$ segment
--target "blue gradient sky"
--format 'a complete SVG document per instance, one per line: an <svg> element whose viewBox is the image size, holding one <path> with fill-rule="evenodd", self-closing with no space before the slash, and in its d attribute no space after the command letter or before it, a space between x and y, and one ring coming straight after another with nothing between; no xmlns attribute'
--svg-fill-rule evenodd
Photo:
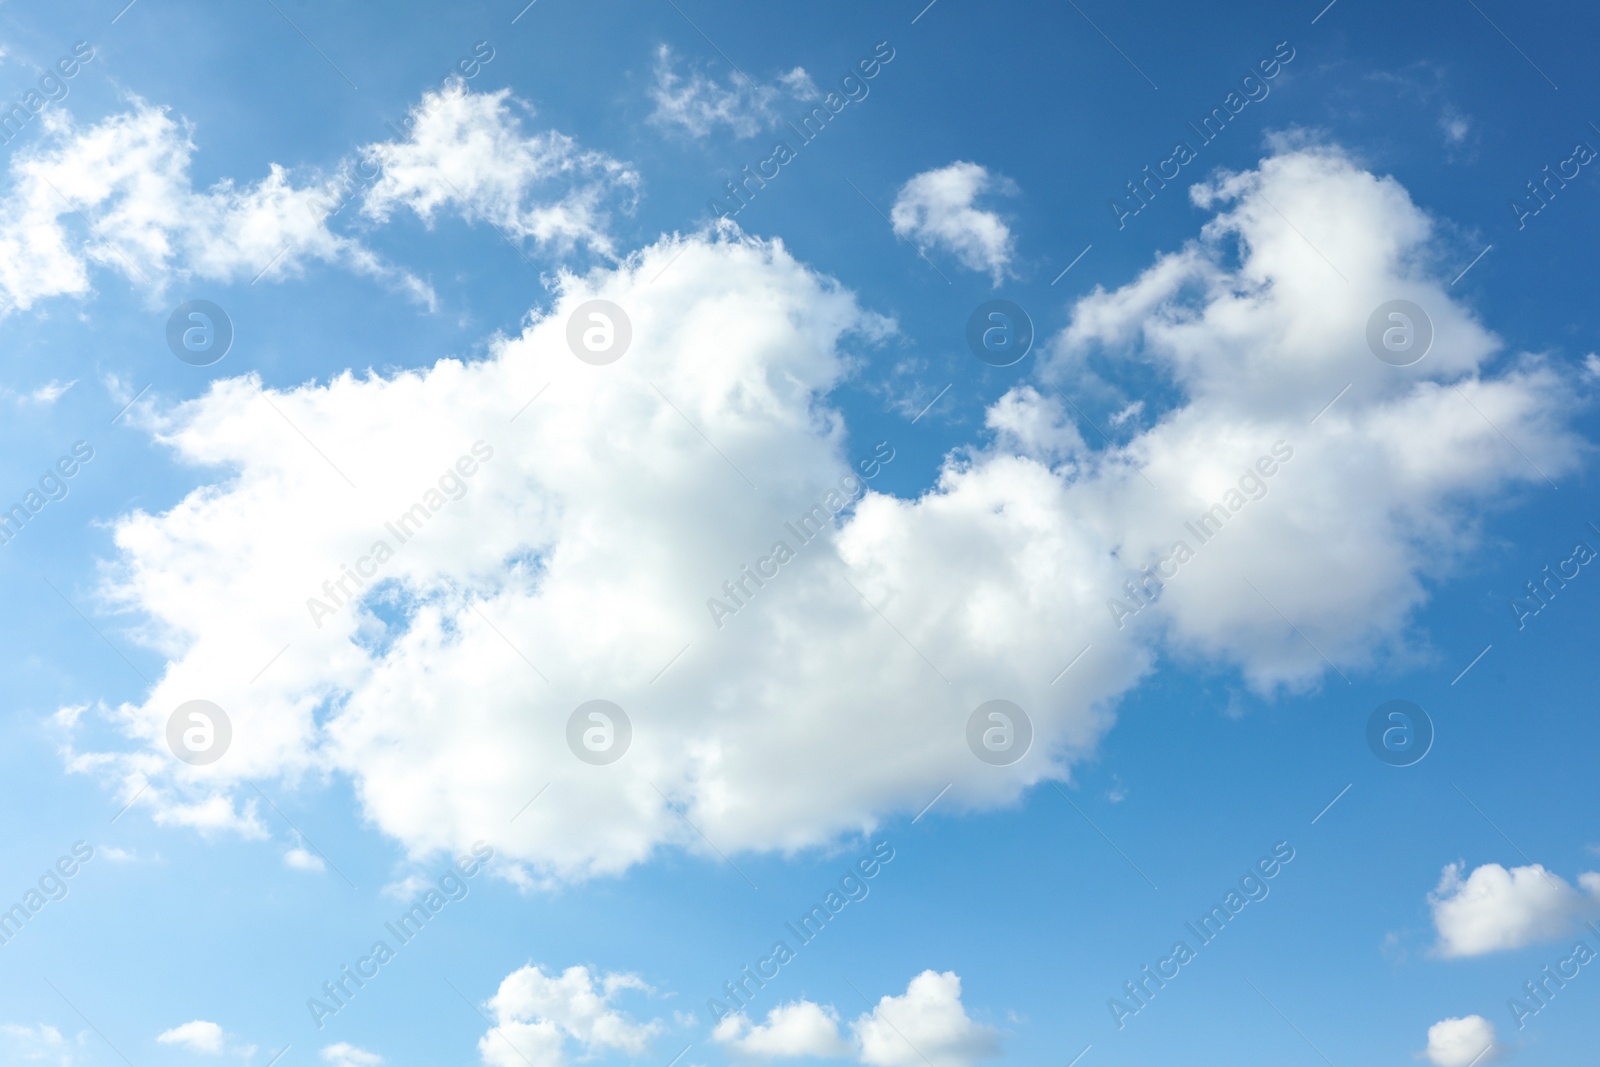
<svg viewBox="0 0 1600 1067"><path fill-rule="evenodd" d="M0 498L17 499L78 440L95 456L0 555L0 637L8 651L0 752L0 903L11 903L80 839L97 853L0 953L0 1021L7 1062L172 1064L329 1062L320 1050L343 1041L395 1065L478 1064L484 1002L522 965L637 974L650 989L622 991L614 1003L635 1020L663 1020L645 1054L597 1050L603 1062L741 1063L713 1037L705 1002L880 840L895 858L751 1005L754 1015L804 997L852 1020L926 969L957 972L970 1019L996 1031L1003 1061L1093 1067L1155 1063L1409 1064L1439 1020L1479 1013L1495 1025L1504 1059L1571 1064L1595 1047L1600 975L1587 968L1520 1031L1505 1002L1569 950L1576 931L1462 958L1444 958L1429 899L1447 865L1541 866L1569 884L1600 865L1593 641L1600 580L1586 568L1521 630L1507 602L1600 525L1588 454L1554 483L1522 481L1488 503L1475 542L1438 545L1451 564L1406 626L1407 650L1268 693L1251 688L1237 663L1162 647L1094 751L1010 804L861 812L876 828L796 851L664 849L620 874L527 886L488 869L322 1030L310 1024L305 1001L409 905L389 888L411 874L435 880L451 860L384 831L343 773L256 778L270 841L161 823L96 767L69 767L60 709L142 701L172 656L140 637L148 619L103 595L118 516L166 510L223 475L182 462L147 423L114 416L144 386L163 410L250 371L269 389L488 358L492 340L550 306L553 271L607 267L591 248L558 255L454 216L376 224L351 217L346 231L435 288L434 311L360 273L312 264L299 277L184 281L158 296L97 264L89 294L52 296L0 320ZM1592 252L1600 211L1589 167L1521 230L1509 202L1581 140L1600 146L1594 12L1584 4L1291 5L840 3L789 6L552 0L520 4L317 5L295 1L32 4L11 0L0 11L0 98L13 99L80 39L96 51L50 113L85 127L144 102L188 124L194 186L331 170L398 120L481 40L495 53L469 87L526 101L529 129L556 129L633 167L642 178L636 212L614 214L610 233L623 253L709 224L708 200L744 165L766 157L769 135L692 137L650 121L656 48L723 82L737 69L762 82L800 65L822 86L886 40L894 61L737 219L899 325L831 394L854 456L892 440L897 456L872 488L911 500L933 487L950 451L991 437L984 413L1014 386L1038 380L1040 355L1003 369L976 361L961 339L972 308L1000 296L1028 309L1045 352L1087 294L1124 287L1213 218L1183 193L1190 183L1255 166L1283 130L1339 145L1362 169L1392 177L1435 222L1427 262L1449 291L1514 353L1539 353L1581 398L1597 333ZM897 237L886 217L908 179L957 160L973 160L1016 186L991 200L1016 237L1004 284ZM1120 230L1107 204L1282 41L1295 52L1270 89ZM1295 859L1122 1030L1106 1006L1264 855L1286 840ZM173 305L191 297L222 303L238 333L227 359L203 369L172 359L162 334ZM1426 760L1400 769L1374 758L1364 732L1374 707L1399 697L1424 707L1438 731ZM69 742L78 754L135 747L115 721L87 711ZM155 1039L189 1020L215 1020L229 1037L218 1055ZM1177 402L1173 386L1124 366L1122 385L1161 409ZM1083 419L1107 428L1126 395L1075 392ZM303 832L329 865L318 873L286 865L282 847ZM0 151L8 168L48 137L39 118ZM1311 541L1278 547L1315 575L1326 547ZM1594 413L1574 401L1573 431L1598 437ZM76 384L50 403L25 398L50 382Z"/></svg>

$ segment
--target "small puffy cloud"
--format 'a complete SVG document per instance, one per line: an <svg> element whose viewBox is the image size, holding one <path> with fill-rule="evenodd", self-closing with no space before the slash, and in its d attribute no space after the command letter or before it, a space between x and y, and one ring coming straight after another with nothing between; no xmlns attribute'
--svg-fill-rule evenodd
<svg viewBox="0 0 1600 1067"><path fill-rule="evenodd" d="M967 1014L961 1000L961 979L953 972L939 973L929 969L911 979L904 996L882 996L873 1012L864 1014L851 1026L859 1046L859 1061L874 1067L968 1067L999 1055L998 1037L992 1028L976 1023Z"/></svg>
<svg viewBox="0 0 1600 1067"><path fill-rule="evenodd" d="M213 1055L220 1055L224 1050L224 1030L216 1023L203 1020L195 1020L162 1032L156 1039L159 1044L180 1046L198 1053Z"/></svg>
<svg viewBox="0 0 1600 1067"><path fill-rule="evenodd" d="M832 1006L824 1007L805 999L781 1005L771 1010L763 1024L754 1025L741 1013L723 1017L713 1032L713 1039L728 1047L741 1057L766 1060L799 1057L838 1058L851 1054L852 1046L840 1036L838 1014Z"/></svg>
<svg viewBox="0 0 1600 1067"><path fill-rule="evenodd" d="M1429 900L1438 937L1437 951L1444 957L1466 957L1520 948L1533 943L1553 940L1569 932L1586 913L1600 907L1600 873L1580 874L1576 888L1539 865L1508 868L1493 863L1480 866L1463 879L1464 863L1447 865Z"/></svg>
<svg viewBox="0 0 1600 1067"><path fill-rule="evenodd" d="M850 1038L842 1037L837 1009L802 999L772 1008L762 1024L753 1024L742 1012L724 1016L713 1030L712 1038L742 1059L771 1060L794 1058L848 1058L873 1067L966 1067L999 1055L997 1033L969 1018L961 1001L961 980L955 973L927 970L911 979L903 996L884 995L872 1011L863 1014L850 1025Z"/></svg>
<svg viewBox="0 0 1600 1067"><path fill-rule="evenodd" d="M1460 1018L1448 1018L1429 1027L1426 1057L1436 1067L1471 1067L1475 1064L1491 1061L1499 1049L1494 1025L1483 1017L1475 1014Z"/></svg>
<svg viewBox="0 0 1600 1067"><path fill-rule="evenodd" d="M555 130L527 134L513 109L513 103L531 113L531 108L512 99L509 90L475 94L458 81L449 81L440 90L428 92L408 114L405 139L369 145L361 153L363 163L380 171L362 195L361 213L381 223L401 206L428 222L441 210L452 210L471 225L485 219L507 235L530 239L541 248L563 253L579 243L609 254L613 245L608 233L610 209L633 210L641 178L633 169L603 153L582 148L574 139Z"/></svg>
<svg viewBox="0 0 1600 1067"><path fill-rule="evenodd" d="M681 74L672 51L663 43L656 52L655 83L650 93L655 106L650 118L654 124L681 129L695 137L704 137L723 125L739 137L752 137L778 124L782 117L777 105L785 99L810 100L820 94L804 68L796 67L770 82L756 82L736 71L726 84L695 69Z"/></svg>
<svg viewBox="0 0 1600 1067"><path fill-rule="evenodd" d="M661 1022L638 1023L611 1003L623 990L647 990L645 984L633 974L594 975L584 966L571 966L559 975L546 973L537 965L527 965L507 976L488 1003L496 1025L478 1041L480 1054L489 1067L508 1067L531 1060L538 1067L559 1067L566 1062L565 1042L575 1042L585 1058L608 1051L619 1051L638 1058L646 1052L650 1039L662 1030Z"/></svg>
<svg viewBox="0 0 1600 1067"><path fill-rule="evenodd" d="M326 1046L320 1051L321 1058L332 1067L381 1067L384 1061L379 1055L345 1042Z"/></svg>
<svg viewBox="0 0 1600 1067"><path fill-rule="evenodd" d="M284 863L292 869L310 872L322 872L326 870L326 864L323 858L306 848L303 840L284 853Z"/></svg>
<svg viewBox="0 0 1600 1067"><path fill-rule="evenodd" d="M1020 386L1004 394L985 412L985 426L995 434L996 447L1060 464L1081 456L1088 450L1083 436L1066 411L1064 401L1053 391L1043 394L1031 386Z"/></svg>
<svg viewBox="0 0 1600 1067"><path fill-rule="evenodd" d="M987 169L972 162L955 162L945 167L917 174L901 188L890 214L895 233L922 247L935 247L950 252L968 269L990 274L996 287L1006 276L1014 251L1014 235L997 213L974 206L978 196L990 191L1014 194L1016 186L1007 179L991 175Z"/></svg>

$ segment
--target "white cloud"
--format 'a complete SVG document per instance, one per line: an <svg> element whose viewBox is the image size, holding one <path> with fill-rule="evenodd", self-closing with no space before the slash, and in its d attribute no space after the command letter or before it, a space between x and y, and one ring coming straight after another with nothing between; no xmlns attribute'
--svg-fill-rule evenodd
<svg viewBox="0 0 1600 1067"><path fill-rule="evenodd" d="M1434 922L1439 937L1438 952L1445 957L1465 957L1518 948L1538 942L1557 939L1572 930L1586 912L1600 911L1600 872L1580 874L1577 889L1540 865L1506 868L1493 863L1480 866L1462 879L1463 864L1447 865L1435 890L1429 896Z"/></svg>
<svg viewBox="0 0 1600 1067"><path fill-rule="evenodd" d="M62 396L76 384L76 379L63 383L53 379L48 384L37 388L27 395L27 399L35 404L46 405L52 404Z"/></svg>
<svg viewBox="0 0 1600 1067"><path fill-rule="evenodd" d="M345 1042L325 1046L321 1051L321 1058L333 1067L379 1067L384 1062L381 1056Z"/></svg>
<svg viewBox="0 0 1600 1067"><path fill-rule="evenodd" d="M563 1044L570 1039L579 1045L585 1058L613 1049L637 1057L646 1053L650 1039L662 1030L661 1022L637 1023L611 1003L621 991L648 989L638 977L626 974L592 975L586 967L573 965L559 975L547 975L536 965L527 965L507 976L488 1003L496 1025L478 1041L480 1054L489 1067L509 1067L531 1061L537 1067L559 1067L567 1062Z"/></svg>
<svg viewBox="0 0 1600 1067"><path fill-rule="evenodd" d="M177 1045L198 1053L213 1055L220 1055L224 1050L224 1031L217 1023L203 1020L195 1020L162 1032L156 1037L157 1042L166 1045Z"/></svg>
<svg viewBox="0 0 1600 1067"><path fill-rule="evenodd" d="M951 253L968 269L990 274L996 287L1006 276L1014 252L1014 236L999 214L973 206L978 197L987 192L1015 193L1015 185L1005 178L991 175L987 169L972 162L956 162L944 167L920 173L903 185L890 212L894 232L921 246L939 247Z"/></svg>
<svg viewBox="0 0 1600 1067"><path fill-rule="evenodd" d="M70 1067L74 1062L72 1045L56 1027L45 1024L30 1026L8 1023L0 1025L0 1034L6 1038L6 1049L9 1055L20 1061L32 1063L49 1063L61 1067Z"/></svg>
<svg viewBox="0 0 1600 1067"><path fill-rule="evenodd" d="M1143 400L1135 400L1119 411L1111 415L1108 421L1114 427L1119 427L1126 423L1139 417L1145 405Z"/></svg>
<svg viewBox="0 0 1600 1067"><path fill-rule="evenodd" d="M765 1023L752 1026L742 1013L725 1016L713 1031L713 1039L730 1048L741 1057L767 1060L799 1057L838 1058L852 1054L852 1046L840 1036L838 1014L832 1007L824 1007L805 999L780 1005L768 1012Z"/></svg>
<svg viewBox="0 0 1600 1067"><path fill-rule="evenodd" d="M785 99L810 100L819 96L819 92L804 68L796 67L770 82L756 82L736 72L727 85L697 70L679 73L674 55L665 44L657 49L655 72L656 82L649 93L655 105L650 121L660 125L680 128L695 137L705 137L720 126L726 126L738 137L752 137L782 121L777 105Z"/></svg>
<svg viewBox="0 0 1600 1067"><path fill-rule="evenodd" d="M911 979L903 996L886 995L850 1025L851 1039L841 1037L837 1009L802 999L772 1008L763 1024L753 1025L742 1012L723 1017L711 1036L742 1059L769 1060L791 1058L848 1058L876 1067L968 1067L999 1055L998 1034L991 1028L972 1021L961 1002L961 980L955 973L927 970Z"/></svg>
<svg viewBox="0 0 1600 1067"><path fill-rule="evenodd" d="M262 396L254 378L218 379L202 398L130 412L184 461L219 473L169 510L120 517L103 597L145 621L137 635L169 660L155 687L108 713L136 743L135 751L78 753L72 766L113 776L160 820L265 834L245 781L338 773L351 779L367 818L418 857L484 840L541 879L620 871L665 847L710 851L662 799L664 793L722 851L811 848L917 810L949 782L949 807L1002 805L1082 759L1112 722L1111 709L1164 648L1243 673L1257 690L1314 685L1330 671L1318 648L1348 673L1406 647L1412 614L1473 543L1477 518L1538 477L1501 433L1553 477L1574 467L1582 446L1565 426L1580 402L1564 377L1529 359L1486 374L1500 345L1422 264L1430 224L1395 182L1365 174L1332 149L1297 149L1266 159L1255 178L1228 176L1201 190L1202 201L1226 205L1196 240L1123 288L1086 297L1040 360L1044 382L1093 386L1086 367L1130 361L1165 376L1121 445L1092 449L1052 384L1014 389L989 409L985 440L951 452L932 487L909 499L866 490L832 533L802 545L785 528L834 490L875 445L852 435L829 396L889 327L836 282L798 264L779 243L710 235L661 241L611 268L559 279L552 303L482 359L385 377L351 374ZM1124 630L1112 625L1107 601L1219 500L1279 440L1295 455ZM1397 295L1425 304L1438 330L1432 354L1404 372L1379 362L1362 339L1371 309ZM1000 695L1028 709L1037 735L1029 755L1002 775L974 759L963 736L971 709ZM161 739L172 708L201 695L233 716L234 747L210 767L175 764ZM582 764L565 747L564 722L579 704L602 696L634 719L633 747L608 768ZM609 368L579 363L565 345L567 318L589 298L615 300L633 321L633 348ZM494 451L405 545L386 532L479 439ZM314 625L306 601L364 557L380 537L396 549L352 606ZM706 603L783 538L796 554L719 628ZM1346 284L1260 196L1260 189L1353 280ZM508 823L533 795L529 783L551 782L548 796ZM1069 687L1049 683L1089 645ZM247 684L287 641L292 646L264 677ZM285 416L337 466L337 472L284 423ZM1349 391L1311 426L1311 416L1350 383Z"/></svg>
<svg viewBox="0 0 1600 1067"><path fill-rule="evenodd" d="M329 183L294 186L283 168L274 165L265 179L241 188L226 180L203 192L194 189L189 167L196 147L190 130L163 110L135 100L134 108L80 131L61 110L45 116L47 135L39 144L13 157L0 228L0 299L23 311L42 298L88 293L90 264L120 272L129 280L159 295L177 279L190 276L228 281L249 280L277 259L274 275L298 274L309 261L339 263L376 276L405 280L357 243L328 230Z"/></svg>
<svg viewBox="0 0 1600 1067"><path fill-rule="evenodd" d="M310 872L325 872L326 864L322 857L308 850L301 841L284 853L285 864L293 869Z"/></svg>
<svg viewBox="0 0 1600 1067"><path fill-rule="evenodd" d="M426 95L410 113L406 140L369 145L362 153L366 161L383 169L363 194L362 213L385 222L397 207L405 207L427 221L442 209L451 209L473 225L483 218L503 232L563 253L581 242L605 253L611 250L608 209L614 200L623 211L632 211L640 181L637 172L601 152L583 149L571 138L554 130L527 136L513 110L509 90L483 94L471 92L457 81Z"/></svg>
<svg viewBox="0 0 1600 1067"><path fill-rule="evenodd" d="M996 1032L969 1019L961 1000L961 980L955 973L926 970L911 980L904 996L883 996L873 1012L864 1014L851 1026L860 1045L860 1062L878 1067L969 1067L1000 1054Z"/></svg>
<svg viewBox="0 0 1600 1067"><path fill-rule="evenodd" d="M1193 241L1120 289L1094 292L1079 303L1067 330L1046 351L1042 373L1071 392L1121 392L1114 377L1126 365L1147 401L1145 432L1097 457L1106 493L1082 510L1117 543L1131 571L1158 560L1180 538L1198 552L1137 619L1157 623L1175 648L1197 659L1238 662L1256 689L1300 684L1326 669L1323 654L1347 673L1381 654L1406 654L1407 623L1430 590L1476 542L1482 507L1502 504L1505 491L1573 468L1588 448L1565 427L1580 404L1566 377L1536 358L1503 359L1499 340L1447 292L1449 280L1425 267L1433 224L1394 180L1365 173L1334 148L1282 148L1249 174L1225 174L1192 190L1200 206L1226 206ZM1376 359L1364 340L1369 315L1392 298L1422 306L1434 325L1433 349L1413 367L1398 369ZM1202 547L1184 527L1235 489L1254 458L1280 439L1295 455L1266 485L1268 492ZM1092 369L1109 365L1111 381Z"/></svg>
<svg viewBox="0 0 1600 1067"><path fill-rule="evenodd" d="M1426 1054L1430 1062L1438 1067L1470 1067L1474 1064L1492 1062L1498 1049L1495 1027L1481 1015L1470 1015L1463 1018L1448 1018L1429 1027Z"/></svg>
<svg viewBox="0 0 1600 1067"><path fill-rule="evenodd" d="M132 109L80 130L63 111L47 114L44 140L10 160L10 186L0 204L0 313L27 309L41 299L90 292L90 266L112 270L156 296L189 277L232 282L298 277L312 264L336 265L383 280L431 308L433 291L416 276L381 259L358 240L330 227L347 202L356 202L365 216L382 223L399 207L430 221L440 209L452 209L474 226L486 219L511 238L530 241L542 251L563 254L579 243L607 253L610 206L632 210L639 180L635 172L605 154L584 149L560 132L524 133L506 91L478 95L453 82L425 94L411 112L403 139L365 145L330 173L296 181L284 167L273 163L266 177L245 185L227 178L204 190L195 189L191 168L196 149L193 128L159 108L134 100Z"/></svg>

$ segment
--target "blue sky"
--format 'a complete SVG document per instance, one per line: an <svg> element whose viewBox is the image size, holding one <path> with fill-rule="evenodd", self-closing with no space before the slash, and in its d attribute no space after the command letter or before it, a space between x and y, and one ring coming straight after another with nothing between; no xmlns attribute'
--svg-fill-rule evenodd
<svg viewBox="0 0 1600 1067"><path fill-rule="evenodd" d="M0 505L23 509L0 553L6 647L0 907L21 906L0 949L0 1055L10 1064L845 1064L896 1066L1573 1062L1594 1047L1600 976L1600 850L1590 684L1600 507L1591 486L1600 341L1590 291L1600 113L1591 12L1577 4L1270 5L822 4L782 9L686 2L394 4L380 12L286 1L23 4L0 6ZM222 308L234 337L221 359L196 367L168 347L169 319L197 299ZM992 300L1022 308L1035 336L1022 360L980 359L966 337ZM1369 719L1392 699L1422 708L1434 738L1421 760L1368 745ZM974 710L997 699L1022 709L1032 741L1015 759L968 747ZM593 699L621 707L632 735L611 763L583 759L584 714ZM174 714L197 699L223 711L231 738L187 763ZM1394 325L1432 337L1413 363L1368 343ZM724 988L767 960L777 970L736 1002ZM732 221L726 184L767 168ZM820 904L830 918L809 942L788 928ZM388 926L419 905L428 922L404 943ZM1217 906L1228 921L1209 942L1191 928ZM377 971L330 997L346 966Z"/></svg>

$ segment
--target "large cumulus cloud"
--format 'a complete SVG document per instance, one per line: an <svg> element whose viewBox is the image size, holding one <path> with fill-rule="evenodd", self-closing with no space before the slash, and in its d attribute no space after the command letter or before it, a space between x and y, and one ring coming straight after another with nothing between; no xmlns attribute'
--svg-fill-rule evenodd
<svg viewBox="0 0 1600 1067"><path fill-rule="evenodd" d="M1368 174L1333 149L1283 146L1251 174L1222 176L1197 194L1218 212L1198 238L1122 288L1085 297L1029 384L993 404L983 439L952 451L933 486L909 499L867 490L809 545L786 530L872 453L830 402L830 393L892 326L776 243L727 234L665 239L608 269L562 279L551 306L479 362L266 391L252 378L231 379L157 417L153 427L183 461L215 468L216 478L165 512L121 517L105 593L143 615L169 666L144 699L109 710L136 743L131 751L75 754L77 765L116 775L164 820L252 826L246 778L348 775L369 820L417 854L487 841L538 875L569 878L622 870L662 847L738 850L808 847L917 809L949 783L951 805L1002 805L1042 778L1063 777L1111 724L1113 706L1165 649L1242 670L1258 688L1307 685L1397 646L1429 586L1472 541L1471 517L1512 488L1571 468L1580 450L1564 423L1576 403L1553 368L1525 359L1495 370L1500 342L1444 289L1426 260L1431 224L1395 182ZM1107 602L1161 557L1279 441L1294 449L1261 498L1238 507L1146 608L1114 625ZM313 623L306 605L478 443L494 452L363 587L361 600ZM1066 397L1135 364L1157 373L1146 417L1120 445L1088 444ZM1426 306L1438 332L1432 354L1413 368L1390 368L1365 349L1365 321L1375 305L1400 296ZM160 741L168 713L195 696L217 701L234 717L234 748L209 768L175 764ZM963 735L972 708L999 696L1025 707L1037 730L1032 752L1008 769L974 760ZM617 701L633 719L632 749L610 767L580 763L564 741L568 714L594 697ZM566 346L567 318L592 298L614 300L632 318L633 347L609 367L579 362ZM795 553L737 614L714 620L705 603L783 540Z"/></svg>

